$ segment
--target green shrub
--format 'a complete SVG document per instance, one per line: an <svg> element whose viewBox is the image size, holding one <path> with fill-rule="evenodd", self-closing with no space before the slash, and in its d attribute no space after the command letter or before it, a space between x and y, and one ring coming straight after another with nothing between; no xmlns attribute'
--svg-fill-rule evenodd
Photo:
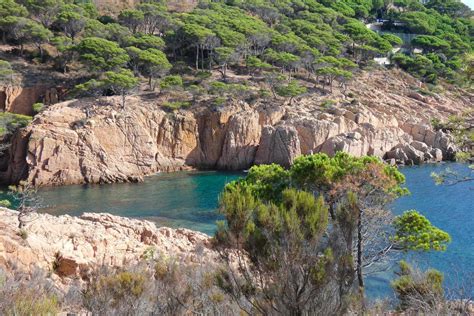
<svg viewBox="0 0 474 316"><path fill-rule="evenodd" d="M39 113L44 107L44 104L42 103L34 103L36 104L32 104L34 105L32 106L35 113Z"/></svg>
<svg viewBox="0 0 474 316"><path fill-rule="evenodd" d="M22 229L21 228L18 234L23 240L26 240L28 237L28 232L26 230Z"/></svg>
<svg viewBox="0 0 474 316"><path fill-rule="evenodd" d="M217 97L213 100L212 104L215 106L223 106L227 101L227 99L223 97Z"/></svg>
<svg viewBox="0 0 474 316"><path fill-rule="evenodd" d="M10 201L5 199L4 200L0 200L0 207L10 208L12 205Z"/></svg>
<svg viewBox="0 0 474 316"><path fill-rule="evenodd" d="M417 309L421 304L433 307L437 304L442 303L444 293L442 285L444 278L443 274L439 271L434 269L430 269L424 272L416 270L405 261L401 261L399 264L400 270L399 277L390 284L396 293L400 303L399 307L401 310L405 310L413 308Z"/></svg>
<svg viewBox="0 0 474 316"><path fill-rule="evenodd" d="M22 275L19 270L14 276L0 269L0 315L17 315L22 316L39 315L43 316L50 315L57 315L61 310L60 299L52 287L50 281L42 270L36 270L26 275Z"/></svg>
<svg viewBox="0 0 474 316"><path fill-rule="evenodd" d="M29 124L32 118L31 116L24 115L11 113L7 112L2 112L4 113L0 113L0 132L1 132L0 136L7 134L13 133L16 129L20 128L25 127Z"/></svg>
<svg viewBox="0 0 474 316"><path fill-rule="evenodd" d="M205 80L210 78L212 75L212 73L207 71L198 71L195 76L199 79L201 80Z"/></svg>
<svg viewBox="0 0 474 316"><path fill-rule="evenodd" d="M170 110L177 110L182 108L186 108L192 105L191 104L191 103L187 101L174 101L170 102L166 102L161 106L164 108Z"/></svg>
<svg viewBox="0 0 474 316"><path fill-rule="evenodd" d="M55 315L60 312L60 308L57 297L53 295L39 295L35 292L29 291L20 293L11 303L12 306L7 311L6 315Z"/></svg>
<svg viewBox="0 0 474 316"><path fill-rule="evenodd" d="M324 100L322 104L321 103L321 107L326 109L331 107L336 104L336 101L332 100L328 99L330 100Z"/></svg>
<svg viewBox="0 0 474 316"><path fill-rule="evenodd" d="M234 83L230 84L218 81L213 81L215 82L211 82L209 89L209 93L220 96L227 95L238 98L239 99L243 99L250 95L251 91L249 87L243 84Z"/></svg>
<svg viewBox="0 0 474 316"><path fill-rule="evenodd" d="M299 84L296 80L293 80L289 82L289 83L276 86L275 89L276 93L280 96L289 98L290 105L293 98L294 98L307 92L307 88Z"/></svg>
<svg viewBox="0 0 474 316"><path fill-rule="evenodd" d="M160 87L162 90L166 90L176 88L180 88L183 86L183 82L181 76L177 75L172 75L164 78L160 83Z"/></svg>

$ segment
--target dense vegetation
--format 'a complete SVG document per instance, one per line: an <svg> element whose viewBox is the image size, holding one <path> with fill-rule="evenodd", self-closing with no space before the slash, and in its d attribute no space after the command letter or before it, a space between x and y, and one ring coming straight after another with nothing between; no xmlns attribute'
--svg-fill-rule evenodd
<svg viewBox="0 0 474 316"><path fill-rule="evenodd" d="M352 303L363 301L364 277L374 266L381 265L390 253L396 251L442 251L450 241L450 235L433 226L425 217L413 210L393 219L388 211L384 211L384 206L395 198L408 192L402 186L405 177L395 168L388 166L373 157L354 158L344 153L338 153L333 159L324 154L298 157L288 171L277 165L252 166L246 178L227 185L221 199L221 209L227 221L220 223L215 239L220 247L235 249L230 256L223 254L231 266L237 256L239 274L228 268L218 278L218 284L249 314L271 314L273 310L282 315L299 315L314 314L335 315L345 313Z"/></svg>
<svg viewBox="0 0 474 316"><path fill-rule="evenodd" d="M296 75L302 78L314 78L323 85L332 86L334 80L344 84L357 68L369 66L373 57L390 56L397 65L428 82L434 82L441 77L462 84L472 79L472 39L473 29L472 11L457 0L440 1L432 0L423 5L418 0L285 0L271 1L255 0L201 1L193 11L188 13L171 12L162 0L144 1L135 8L123 10L116 16L101 16L91 2L67 0L5 0L0 3L0 27L3 42L17 45L16 55L33 58L37 63L50 63L58 72L77 71L82 75L76 92L84 94L118 94L124 96L139 85L141 77L148 79L148 89L155 90L157 80L162 80L170 71L176 75L182 75L194 69L197 80L184 83L191 93L213 93L208 86L199 86L203 73L218 69L226 83L228 68L254 76L263 74L274 95L291 98L306 92L306 88L291 78ZM399 37L387 32L417 34L407 49L392 55L392 49L403 44ZM384 19L384 33L376 33L364 25L377 19ZM7 64L1 63L0 76L9 76ZM243 86L236 90L238 94L247 89ZM421 53L414 53L413 48L423 49Z"/></svg>

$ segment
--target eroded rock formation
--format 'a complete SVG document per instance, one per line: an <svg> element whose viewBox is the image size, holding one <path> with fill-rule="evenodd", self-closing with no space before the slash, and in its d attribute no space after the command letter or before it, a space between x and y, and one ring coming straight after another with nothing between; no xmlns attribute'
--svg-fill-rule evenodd
<svg viewBox="0 0 474 316"><path fill-rule="evenodd" d="M41 85L36 85L31 87L9 86L0 87L0 111L26 115L34 115L33 104L37 102L41 102L47 105L57 103L59 99L59 93L57 89Z"/></svg>
<svg viewBox="0 0 474 316"><path fill-rule="evenodd" d="M4 182L14 182L24 177L36 185L59 185L77 183L98 183L138 181L144 176L160 171L171 171L190 167L220 169L246 169L255 164L275 162L287 166L299 155L320 152L331 154L341 150L356 155L375 155L395 163L418 163L451 159L456 149L450 136L441 131L435 132L430 126L430 120L461 112L470 105L469 101L449 95L414 97L411 86L420 85L416 80L400 72L381 71L361 74L351 86L351 94L338 92L328 97L314 94L299 99L291 105L260 102L250 105L243 102L234 102L222 107L209 107L205 101L188 110L166 112L157 99L149 96L128 97L125 111L120 110L119 100L115 97L65 102L53 105L35 118L31 125L17 134L10 155L10 163L2 175ZM327 106L329 97L333 105Z"/></svg>
<svg viewBox="0 0 474 316"><path fill-rule="evenodd" d="M54 268L55 275L68 278L86 278L91 270L101 266L119 267L135 265L143 260L144 256L155 256L159 258L173 257L185 263L200 262L214 262L218 256L216 251L211 248L209 237L205 234L184 229L158 228L151 222L119 217L108 214L100 214L86 213L80 217L62 216L57 217L45 214L31 214L26 229L28 235L19 236L17 212L0 207L0 224L2 231L0 238L0 268L7 271L12 268L22 271L29 272L39 268L49 271Z"/></svg>

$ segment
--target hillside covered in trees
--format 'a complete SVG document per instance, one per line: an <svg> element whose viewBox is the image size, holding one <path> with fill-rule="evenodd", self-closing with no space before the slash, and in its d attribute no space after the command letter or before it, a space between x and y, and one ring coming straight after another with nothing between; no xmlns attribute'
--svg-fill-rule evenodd
<svg viewBox="0 0 474 316"><path fill-rule="evenodd" d="M273 94L291 98L306 92L305 79L329 89L335 81L343 85L358 69L373 66L375 57L388 57L391 62L428 83L434 84L441 80L465 86L472 82L472 36L474 27L471 10L458 0L432 0L423 4L416 0L304 0L200 1L191 12L177 12L175 5L167 6L166 1L144 1L133 8L122 10L117 16L101 15L92 2L52 0L5 0L0 3L0 27L3 43L16 47L4 56L11 61L20 56L33 64L60 73L67 73L68 96L125 95L138 87L142 90L154 90L159 86L163 92L183 88L193 94L211 94L215 93L246 94L249 82L226 83L229 69L237 73L256 76L264 81L260 94L264 96ZM9 61L1 61L0 77L4 84L13 83L16 74ZM211 73L221 72L221 79L207 84L201 84ZM383 20L381 31L374 32L365 25ZM396 34L415 34L410 43L403 42ZM187 105L177 102L173 107Z"/></svg>

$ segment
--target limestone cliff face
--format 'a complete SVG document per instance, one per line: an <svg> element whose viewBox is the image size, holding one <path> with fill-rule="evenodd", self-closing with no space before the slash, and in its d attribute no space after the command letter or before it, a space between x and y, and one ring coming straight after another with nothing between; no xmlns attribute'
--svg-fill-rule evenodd
<svg viewBox="0 0 474 316"><path fill-rule="evenodd" d="M331 154L342 150L357 156L373 155L388 159L393 163L419 163L452 158L455 148L449 135L431 130L429 120L435 117L441 118L461 111L469 105L468 101L444 96L414 96L409 87L411 79L393 75L388 78L385 72L363 74L353 85L351 98L342 93L332 95L334 106L321 106L329 98L314 94L296 101L293 105L258 103L251 105L241 102L232 102L225 107L212 108L203 103L188 110L167 112L161 108L157 101L149 97L129 97L125 111L120 110L119 100L113 97L95 100L70 101L53 105L37 116L30 126L18 132L13 143L8 168L1 174L4 182L15 182L24 177L35 185L60 185L78 183L101 183L138 181L144 176L160 171L172 171L190 167L233 170L246 169L253 165L273 162L288 166L298 155L320 152Z"/></svg>

